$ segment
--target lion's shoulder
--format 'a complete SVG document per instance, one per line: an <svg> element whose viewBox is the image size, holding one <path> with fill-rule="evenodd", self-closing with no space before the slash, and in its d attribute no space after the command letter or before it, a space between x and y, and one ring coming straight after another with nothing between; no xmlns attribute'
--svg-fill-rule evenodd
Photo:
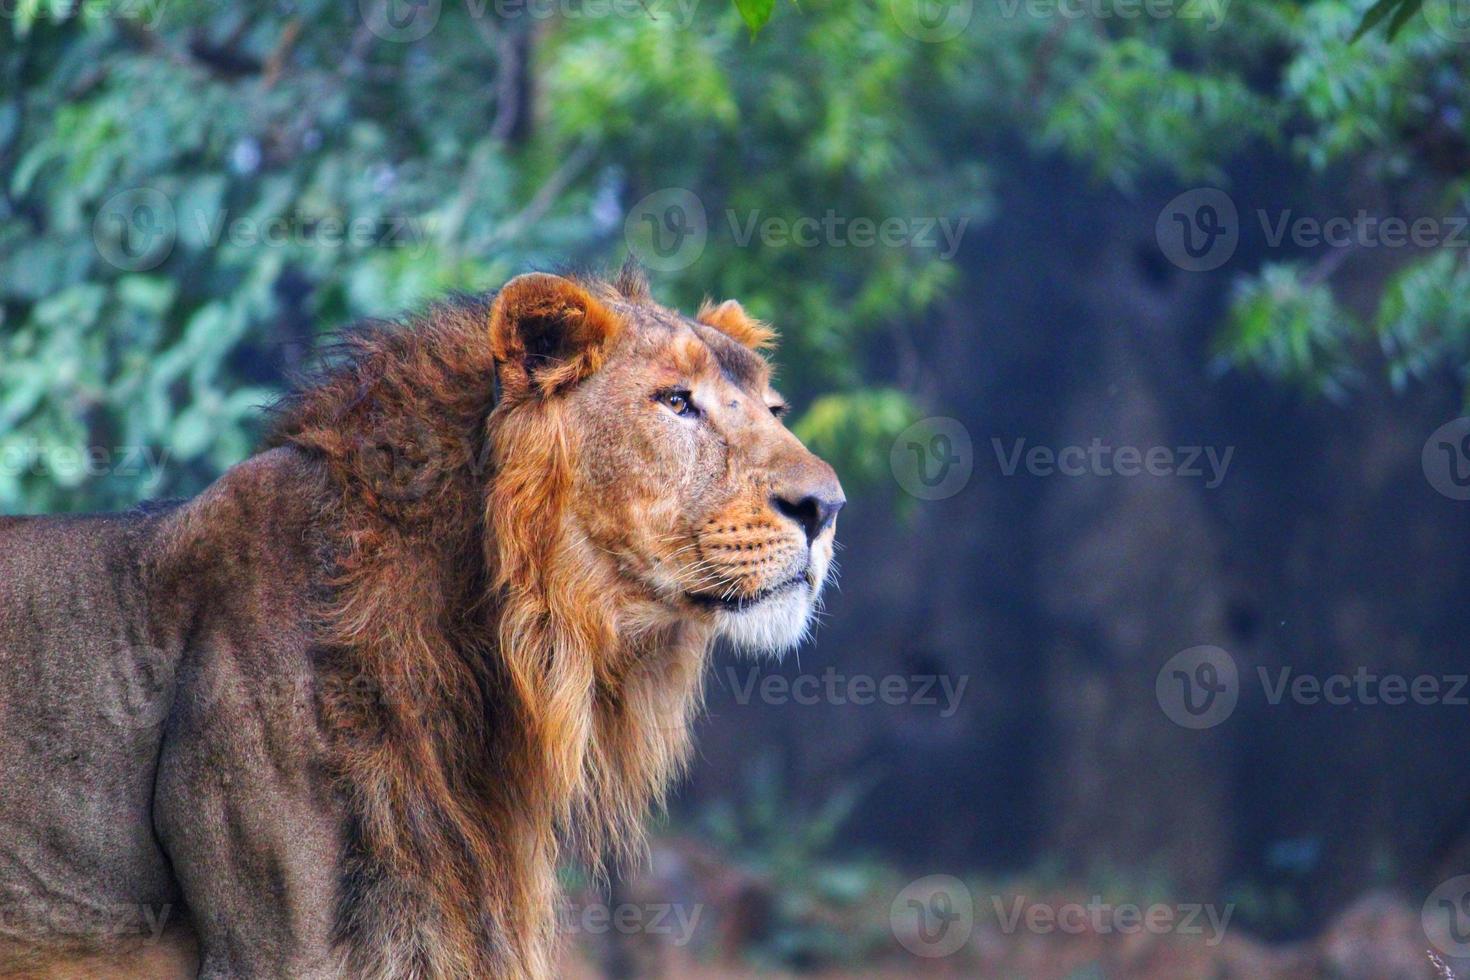
<svg viewBox="0 0 1470 980"><path fill-rule="evenodd" d="M241 606L254 602L273 601L311 589L321 575L318 537L324 485L320 466L299 450L286 447L261 452L228 470L196 497L158 517L146 559L152 593L163 603L217 607L222 601ZM268 610L249 607L250 619L268 617Z"/></svg>

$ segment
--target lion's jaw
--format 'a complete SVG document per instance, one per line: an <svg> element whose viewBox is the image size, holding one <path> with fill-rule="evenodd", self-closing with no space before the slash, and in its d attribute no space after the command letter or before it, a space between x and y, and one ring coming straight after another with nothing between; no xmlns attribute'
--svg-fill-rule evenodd
<svg viewBox="0 0 1470 980"><path fill-rule="evenodd" d="M712 620L714 635L725 640L742 653L780 657L807 639L821 606L822 593L831 564L834 545L834 533L829 529L812 544L805 566L787 578L751 597L734 598L724 601L700 601Z"/></svg>
<svg viewBox="0 0 1470 980"><path fill-rule="evenodd" d="M604 583L605 594L612 596L623 642L630 645L645 636L674 627L687 628L711 642L722 639L743 655L780 657L809 639L822 607L823 591L832 568L836 529L828 528L808 547L805 542L780 550L783 560L771 559L776 567L759 577L746 580L720 565L719 546L700 541L699 535L686 543L681 537L650 554L623 540L615 545L596 543L585 528L577 525L567 537L586 544L578 550L581 567L599 569L595 577ZM659 550L694 556L687 562L658 555Z"/></svg>

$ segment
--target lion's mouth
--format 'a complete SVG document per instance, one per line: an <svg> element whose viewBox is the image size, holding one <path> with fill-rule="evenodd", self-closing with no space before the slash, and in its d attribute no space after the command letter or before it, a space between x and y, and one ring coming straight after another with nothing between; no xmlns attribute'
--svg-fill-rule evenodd
<svg viewBox="0 0 1470 980"><path fill-rule="evenodd" d="M735 612L744 610L797 588L809 585L808 573L802 572L785 581L754 593L737 596L726 596L709 593L693 592L686 593L686 597L696 604L711 609Z"/></svg>

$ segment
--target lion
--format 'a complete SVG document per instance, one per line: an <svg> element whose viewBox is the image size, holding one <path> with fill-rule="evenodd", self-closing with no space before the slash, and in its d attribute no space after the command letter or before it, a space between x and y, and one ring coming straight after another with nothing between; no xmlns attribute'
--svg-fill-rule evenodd
<svg viewBox="0 0 1470 980"><path fill-rule="evenodd" d="M705 665L716 640L775 655L798 644L810 629L832 561L836 517L846 500L835 472L786 429L765 356L775 334L732 301L704 305L693 319L657 304L636 269L609 281L532 272L488 296L455 298L403 323L362 326L318 375L281 402L261 450L189 501L153 504L119 516L0 518L0 975L114 975L75 964L121 963L130 949L150 956L142 975L214 978L543 978L555 975L558 862L624 860L642 853L641 821L687 764Z"/></svg>

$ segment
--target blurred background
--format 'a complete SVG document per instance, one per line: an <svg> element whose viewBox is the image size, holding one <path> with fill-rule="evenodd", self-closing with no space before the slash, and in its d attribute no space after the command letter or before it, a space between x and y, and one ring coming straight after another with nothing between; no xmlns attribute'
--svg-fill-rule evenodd
<svg viewBox="0 0 1470 980"><path fill-rule="evenodd" d="M567 976L1446 977L1470 965L1470 656L1470 420L1465 419L1469 352L1470 11L1454 0L805 0L299 0L246 4L184 0L2 0L0 27L0 512L87 511L194 493L253 449L266 407L336 329L457 291L489 291L525 269L606 269L636 256L668 305L734 297L782 329L779 369L798 433L837 464L852 500L841 521L841 578L815 642L781 664L718 658L694 769L656 831L649 863L600 890L569 868Z"/></svg>

